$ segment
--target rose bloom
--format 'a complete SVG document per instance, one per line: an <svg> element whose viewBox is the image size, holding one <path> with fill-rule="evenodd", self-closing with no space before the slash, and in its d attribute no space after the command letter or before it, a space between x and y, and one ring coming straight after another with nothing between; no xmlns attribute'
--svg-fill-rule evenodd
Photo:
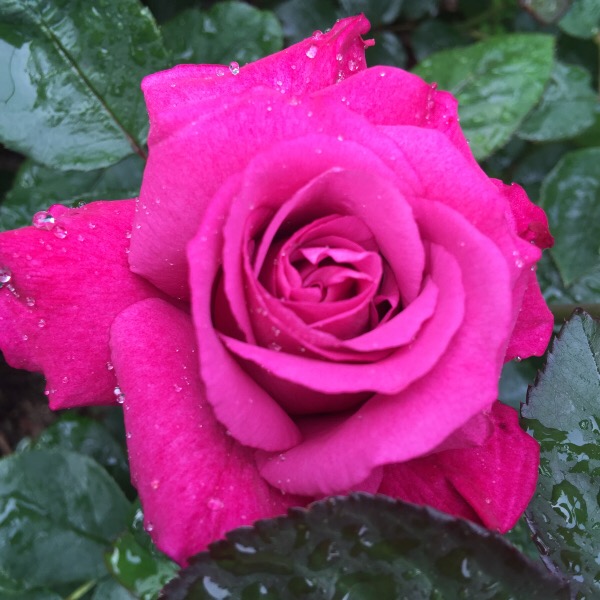
<svg viewBox="0 0 600 600"><path fill-rule="evenodd" d="M367 20L360 16L339 21L332 29L238 70L214 65L183 65L147 77L142 83L150 119L149 155L139 199L93 203L72 210L57 204L35 217L33 226L0 234L0 346L11 366L44 373L51 408L123 403L132 478L142 500L146 524L159 548L181 563L229 530L333 494L361 490L428 505L503 532L513 526L534 493L539 456L537 443L519 428L516 411L495 401L503 362L543 353L552 331L552 317L541 296L534 269L543 249L552 243L543 211L530 202L521 187L489 179L476 163L458 124L456 99L410 73L391 67L365 68Z"/></svg>

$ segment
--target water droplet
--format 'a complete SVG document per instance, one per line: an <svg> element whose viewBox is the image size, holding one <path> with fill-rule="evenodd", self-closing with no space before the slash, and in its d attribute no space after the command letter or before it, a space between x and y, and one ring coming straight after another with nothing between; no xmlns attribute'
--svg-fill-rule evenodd
<svg viewBox="0 0 600 600"><path fill-rule="evenodd" d="M323 32L320 30L315 30L312 35L312 38L316 40L318 40L323 36Z"/></svg>
<svg viewBox="0 0 600 600"><path fill-rule="evenodd" d="M348 63L348 69L352 72L358 70L359 66L358 62L354 60L349 60Z"/></svg>
<svg viewBox="0 0 600 600"><path fill-rule="evenodd" d="M44 319L40 319L38 322L38 327L41 328L45 327L46 323Z"/></svg>
<svg viewBox="0 0 600 600"><path fill-rule="evenodd" d="M176 392L181 392L183 388L177 384L174 384L174 388Z"/></svg>
<svg viewBox="0 0 600 600"><path fill-rule="evenodd" d="M125 396L122 392L119 386L116 386L113 391L114 394L116 398L116 402L119 404L123 404L125 401Z"/></svg>
<svg viewBox="0 0 600 600"><path fill-rule="evenodd" d="M147 522L145 526L145 528L147 532L152 532L154 528L154 527L153 523L149 522Z"/></svg>
<svg viewBox="0 0 600 600"><path fill-rule="evenodd" d="M113 363L109 361L108 360L106 364L107 370L109 370L110 371L114 369Z"/></svg>
<svg viewBox="0 0 600 600"><path fill-rule="evenodd" d="M85 237L81 234L80 233L77 237L78 241L80 241L81 242L85 240Z"/></svg>
<svg viewBox="0 0 600 600"><path fill-rule="evenodd" d="M220 499L216 498L210 498L207 502L207 506L211 511L215 511L220 510L224 508L224 504Z"/></svg>
<svg viewBox="0 0 600 600"><path fill-rule="evenodd" d="M67 230L64 228L60 226L55 226L52 231L57 238L62 239L66 238L67 234Z"/></svg>
<svg viewBox="0 0 600 600"><path fill-rule="evenodd" d="M8 268L1 266L0 267L0 288L1 288L12 280L12 273Z"/></svg>
<svg viewBox="0 0 600 600"><path fill-rule="evenodd" d="M132 232L131 231L127 231L125 234L125 236L127 239L131 239L132 235Z"/></svg>
<svg viewBox="0 0 600 600"><path fill-rule="evenodd" d="M216 75L219 77L221 77L225 75L225 72L223 68L219 67L217 67L216 70Z"/></svg>
<svg viewBox="0 0 600 600"><path fill-rule="evenodd" d="M95 224L91 222L88 223L88 228L92 230L96 228L96 224Z"/></svg>
<svg viewBox="0 0 600 600"><path fill-rule="evenodd" d="M66 384L67 382L68 384L69 378L66 376L64 376L62 379L62 383Z"/></svg>
<svg viewBox="0 0 600 600"><path fill-rule="evenodd" d="M514 360L516 361L514 362L521 362L522 360L523 359L519 356L516 356Z"/></svg>
<svg viewBox="0 0 600 600"><path fill-rule="evenodd" d="M306 56L311 59L315 58L315 57L317 54L318 50L317 46L313 45L312 44L306 52Z"/></svg>
<svg viewBox="0 0 600 600"><path fill-rule="evenodd" d="M341 62L343 59L343 55L340 53L339 52L336 56L336 60L339 62Z"/></svg>
<svg viewBox="0 0 600 600"><path fill-rule="evenodd" d="M272 342L269 346L270 348L276 352L280 352L282 350L282 346L274 342Z"/></svg>
<svg viewBox="0 0 600 600"><path fill-rule="evenodd" d="M229 69L232 74L234 75L238 75L240 71L240 68L238 62L234 61L232 61L229 65Z"/></svg>
<svg viewBox="0 0 600 600"><path fill-rule="evenodd" d="M55 218L47 211L40 211L35 213L32 219L32 224L35 228L39 229L43 229L50 230L54 227L55 223Z"/></svg>
<svg viewBox="0 0 600 600"><path fill-rule="evenodd" d="M22 337L23 342L24 341L27 341L29 338L25 333Z"/></svg>
<svg viewBox="0 0 600 600"><path fill-rule="evenodd" d="M160 485L160 481L157 479L155 479L151 481L151 485L152 489L156 490L158 489Z"/></svg>

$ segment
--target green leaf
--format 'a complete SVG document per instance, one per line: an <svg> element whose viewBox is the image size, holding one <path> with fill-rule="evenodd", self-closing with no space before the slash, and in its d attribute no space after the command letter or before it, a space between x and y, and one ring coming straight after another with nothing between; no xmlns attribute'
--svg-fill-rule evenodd
<svg viewBox="0 0 600 600"><path fill-rule="evenodd" d="M597 35L600 28L600 3L596 0L576 0L573 4L571 8L559 22L559 27L568 34L579 38L590 39Z"/></svg>
<svg viewBox="0 0 600 600"><path fill-rule="evenodd" d="M573 137L584 131L594 123L597 99L596 94L591 87L591 77L588 71L580 67L567 65L557 62L552 73L550 82L539 105L530 113L518 132L519 137L532 141L548 141L559 140Z"/></svg>
<svg viewBox="0 0 600 600"><path fill-rule="evenodd" d="M81 582L96 578L106 573L103 556L112 539L126 527L129 510L129 504L118 486L96 462L85 456L62 450L33 450L10 456L0 461L0 563L7 575L16 581L24 581L29 586L50 586L63 583Z"/></svg>
<svg viewBox="0 0 600 600"><path fill-rule="evenodd" d="M558 581L524 557L498 535L465 521L450 517L432 509L399 502L386 497L352 494L315 503L308 509L291 509L288 516L259 522L251 528L242 528L229 533L226 540L212 545L210 550L192 559L191 566L163 590L165 600L196 600L217 598L335 600L347 599L376 600L464 598L543 599L568 598L568 592Z"/></svg>
<svg viewBox="0 0 600 600"><path fill-rule="evenodd" d="M57 168L87 170L111 165L134 151L142 155L147 128L147 116L139 86L142 76L167 67L167 55L150 12L136 0L95 0L3 0L0 5L0 139L7 147L25 154L38 162Z"/></svg>
<svg viewBox="0 0 600 600"><path fill-rule="evenodd" d="M467 47L441 51L427 58L415 68L415 72L428 81L436 82L440 88L451 92L458 97L461 123L476 158L484 159L507 142L529 112L540 100L550 76L553 64L553 37L541 34L507 34L494 37Z"/></svg>
<svg viewBox="0 0 600 600"><path fill-rule="evenodd" d="M600 499L598 492L600 485L600 323L580 311L565 325L552 345L544 371L528 395L528 404L522 407L522 423L541 445L540 475L536 492L526 514L538 536L538 541L546 550L546 561L549 566L555 565L571 577L573 590L577 593L576 598L596 598L600 596Z"/></svg>
<svg viewBox="0 0 600 600"><path fill-rule="evenodd" d="M138 544L133 534L128 532L119 538L115 544L111 553L107 555L107 559L109 570L118 581L142 600L155 600L163 587L177 574L179 567L165 556L158 558Z"/></svg>
<svg viewBox="0 0 600 600"><path fill-rule="evenodd" d="M106 469L124 491L131 492L130 476L127 458L124 448L116 441L105 427L97 421L72 413L65 413L59 420L43 431L31 446L32 449L47 449L58 448L72 451L89 456Z"/></svg>
<svg viewBox="0 0 600 600"><path fill-rule="evenodd" d="M350 16L364 13L374 27L384 24L389 24L397 19L402 8L403 0L390 0L386 2L382 2L379 0L339 0L345 16Z"/></svg>
<svg viewBox="0 0 600 600"><path fill-rule="evenodd" d="M19 582L15 581L3 572L1 564L0 566L0 597L4 600L63 600L60 596L46 589L29 589L27 582Z"/></svg>
<svg viewBox="0 0 600 600"><path fill-rule="evenodd" d="M232 1L216 3L209 11L201 11L197 9L190 9L182 12L163 26L163 34L166 46L173 54L176 62L215 64L226 64L235 61L242 65L253 61L280 50L283 46L283 33L278 20L272 12L260 10L245 3Z"/></svg>
<svg viewBox="0 0 600 600"><path fill-rule="evenodd" d="M417 61L422 61L428 56L435 52L458 46L463 46L470 42L469 37L451 24L439 20L433 19L424 21L416 27L411 36L411 45Z"/></svg>
<svg viewBox="0 0 600 600"><path fill-rule="evenodd" d="M31 224L32 217L37 211L44 210L54 203L60 203L70 205L97 200L122 199L136 197L139 193L144 165L144 161L136 155L131 155L122 161L108 168L92 171L60 171L39 165L30 160L23 162L13 186L0 206L0 231L17 228Z"/></svg>
<svg viewBox="0 0 600 600"><path fill-rule="evenodd" d="M555 238L555 245L550 251L565 285L569 286L576 280L592 272L600 263L600 169L600 148L591 148L566 154L544 181L541 192L541 205L546 211L552 232Z"/></svg>
<svg viewBox="0 0 600 600"><path fill-rule="evenodd" d="M106 578L101 580L94 590L91 600L140 600L134 596L118 582L111 578Z"/></svg>
<svg viewBox="0 0 600 600"><path fill-rule="evenodd" d="M315 31L323 29L324 25L328 27L332 26L337 18L336 6L332 0L287 0L275 8L275 12L281 21L283 26L283 32L286 39L290 44L300 41L309 36Z"/></svg>
<svg viewBox="0 0 600 600"><path fill-rule="evenodd" d="M539 367L539 363L538 359L528 359L520 362L512 361L504 365L499 385L499 400L508 405L518 410L526 398L528 386L532 384L536 376Z"/></svg>
<svg viewBox="0 0 600 600"><path fill-rule="evenodd" d="M407 55L399 36L389 31L376 32L374 36L375 42L375 46L366 49L366 59L368 65L388 65L403 68L407 59Z"/></svg>
<svg viewBox="0 0 600 600"><path fill-rule="evenodd" d="M438 14L440 1L438 0L404 0L401 15L404 19L411 20L417 20L427 16L434 17Z"/></svg>
<svg viewBox="0 0 600 600"><path fill-rule="evenodd" d="M520 5L531 13L536 18L540 21L547 24L552 23L559 19L569 8L573 3L574 0L520 0Z"/></svg>

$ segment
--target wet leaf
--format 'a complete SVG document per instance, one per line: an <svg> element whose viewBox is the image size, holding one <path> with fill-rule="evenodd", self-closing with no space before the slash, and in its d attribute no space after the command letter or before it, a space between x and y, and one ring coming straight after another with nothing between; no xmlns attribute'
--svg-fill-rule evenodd
<svg viewBox="0 0 600 600"><path fill-rule="evenodd" d="M527 10L542 23L552 23L559 19L569 8L573 3L574 0L520 0L519 3L523 8Z"/></svg>
<svg viewBox="0 0 600 600"><path fill-rule="evenodd" d="M591 86L591 77L588 71L580 67L568 65L558 62L555 66L551 76L550 82L538 106L530 113L518 132L519 137L532 141L551 141L574 137L584 131L594 123L597 97Z"/></svg>
<svg viewBox="0 0 600 600"><path fill-rule="evenodd" d="M111 553L107 555L108 568L118 582L142 600L156 600L161 589L178 573L179 567L165 556L158 558L140 545L132 533L127 532L120 537L115 544Z"/></svg>
<svg viewBox="0 0 600 600"><path fill-rule="evenodd" d="M91 600L140 600L134 596L116 580L111 578L106 578L101 580L94 590Z"/></svg>
<svg viewBox="0 0 600 600"><path fill-rule="evenodd" d="M194 8L183 11L163 26L163 35L167 48L173 53L175 62L214 64L228 64L233 61L243 65L278 51L283 47L283 33L278 20L272 12L257 9L244 2L218 2L209 11L202 11Z"/></svg>
<svg viewBox="0 0 600 600"><path fill-rule="evenodd" d="M569 286L582 277L591 274L600 264L600 172L598 168L600 161L600 148L591 148L566 154L544 181L541 192L541 205L546 210L551 230L555 238L555 246L549 251L565 285Z"/></svg>
<svg viewBox="0 0 600 600"><path fill-rule="evenodd" d="M135 155L131 155L122 161L108 168L91 171L61 171L42 166L29 160L24 162L19 171L13 186L0 206L0 231L22 227L31 224L32 216L38 211L47 209L52 204L58 203L74 206L81 202L87 202L95 200L106 200L132 198L138 196L145 161Z"/></svg>
<svg viewBox="0 0 600 600"><path fill-rule="evenodd" d="M7 147L25 154L40 163L59 168L86 170L111 165L134 151L142 152L147 129L147 116L139 84L144 75L168 67L167 55L150 12L136 0L99 0L92 2L84 0L3 0L0 5L0 139Z"/></svg>
<svg viewBox="0 0 600 600"><path fill-rule="evenodd" d="M125 529L129 512L129 504L118 486L98 464L88 457L63 450L32 450L7 457L0 461L0 563L7 576L18 582L26 582L28 587L47 586L67 583L88 581L106 573L103 556L112 539Z"/></svg>
<svg viewBox="0 0 600 600"><path fill-rule="evenodd" d="M467 47L441 51L428 57L413 70L429 82L436 82L439 88L450 91L458 98L461 123L476 158L484 159L507 142L529 112L540 100L550 76L553 65L553 37L541 34L508 34L494 37Z"/></svg>
<svg viewBox="0 0 600 600"><path fill-rule="evenodd" d="M311 35L314 31L323 29L324 25L331 26L337 18L336 5L333 0L288 0L276 6L275 11L282 23L284 35L289 44L295 43Z"/></svg>
<svg viewBox="0 0 600 600"><path fill-rule="evenodd" d="M512 361L504 365L499 386L499 400L504 403L514 408L519 411L521 403L525 402L528 386L533 383L538 371L538 367L539 359L534 358L521 361L522 362Z"/></svg>
<svg viewBox="0 0 600 600"><path fill-rule="evenodd" d="M600 553L600 324L579 311L563 328L553 344L544 371L528 395L528 404L522 407L522 423L541 444L540 477L535 495L527 511L528 517L539 538L539 543L545 550L545 560L550 567L557 567L571 578L576 598L591 600L600 596L600 566L597 558Z"/></svg>
<svg viewBox="0 0 600 600"><path fill-rule="evenodd" d="M58 448L72 451L89 456L106 469L124 491L131 492L130 477L126 453L124 449L102 424L97 421L72 413L66 413L56 422L42 432L32 445L32 449L47 449Z"/></svg>
<svg viewBox="0 0 600 600"><path fill-rule="evenodd" d="M577 37L585 39L590 39L597 35L600 28L600 3L596 0L576 0L570 9L566 14L559 22L559 27L568 34Z"/></svg>
<svg viewBox="0 0 600 600"><path fill-rule="evenodd" d="M308 510L292 509L288 516L256 523L253 528L242 528L229 533L226 540L212 545L209 552L198 555L187 569L164 590L165 600L194 600L218 598L332 600L350 599L379 600L456 598L545 600L568 597L568 592L558 581L518 552L498 535L462 520L455 519L431 509L402 503L385 497L354 494L349 497L333 498L313 504Z"/></svg>

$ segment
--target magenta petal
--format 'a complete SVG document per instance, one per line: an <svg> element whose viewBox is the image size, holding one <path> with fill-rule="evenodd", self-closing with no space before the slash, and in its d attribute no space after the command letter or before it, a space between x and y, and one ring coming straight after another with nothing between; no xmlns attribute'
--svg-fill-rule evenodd
<svg viewBox="0 0 600 600"><path fill-rule="evenodd" d="M219 216L227 213L231 190L229 186L225 186L214 199L207 216L196 237L189 244L188 251L192 289L194 293L193 306L193 321L198 342L200 367L207 400L212 406L219 421L225 425L235 439L245 445L274 451L289 448L299 442L301 438L298 428L281 407L240 367L223 346L214 328L212 316L212 303L213 283L219 269L223 246L223 230L217 226L222 222ZM231 185L234 190L236 182L232 180Z"/></svg>
<svg viewBox="0 0 600 600"><path fill-rule="evenodd" d="M284 495L268 485L259 475L251 451L238 444L215 419L210 405L206 402L198 372L196 346L192 321L186 314L161 300L151 299L134 304L118 315L111 330L111 350L119 385L125 396L124 411L132 479L140 494L147 529L160 549L181 564L231 529L284 513L289 506L306 503L305 499Z"/></svg>
<svg viewBox="0 0 600 600"><path fill-rule="evenodd" d="M143 80L142 85L150 118L151 124L161 119L163 114L174 107L181 110L218 96L222 98L232 97L254 87L271 87L278 92L294 96L298 96L327 87L366 68L364 53L365 43L360 36L369 30L369 21L362 15L339 20L327 33L316 32L313 36L274 54L241 67L238 73L233 74L226 65L179 65L171 69L149 75Z"/></svg>
<svg viewBox="0 0 600 600"><path fill-rule="evenodd" d="M57 204L50 208L54 221L41 229L30 227L0 233L0 265L11 270L11 282L0 289L0 347L13 367L42 372L47 380L47 392L51 408L56 409L87 405L114 403L115 376L111 369L108 343L110 326L115 316L131 303L149 297L162 295L158 290L128 269L127 253L135 203L131 200L107 202L95 202L72 210Z"/></svg>
<svg viewBox="0 0 600 600"><path fill-rule="evenodd" d="M315 96L329 99L336 103L341 103L357 113L364 116L374 125L405 126L416 126L436 130L444 134L472 165L476 166L475 160L459 125L457 100L448 92L438 91L435 84L429 85L419 77L406 71L392 67L376 66L363 71L335 86L330 86L316 93Z"/></svg>
<svg viewBox="0 0 600 600"><path fill-rule="evenodd" d="M539 461L539 444L519 427L516 410L497 402L493 405L490 417L494 426L493 433L483 445L473 448L445 451L402 464L389 465L385 470L385 475L379 491L407 501L430 505L443 511L468 518L503 533L512 528L527 506L535 490ZM471 510L476 516L469 516Z"/></svg>

